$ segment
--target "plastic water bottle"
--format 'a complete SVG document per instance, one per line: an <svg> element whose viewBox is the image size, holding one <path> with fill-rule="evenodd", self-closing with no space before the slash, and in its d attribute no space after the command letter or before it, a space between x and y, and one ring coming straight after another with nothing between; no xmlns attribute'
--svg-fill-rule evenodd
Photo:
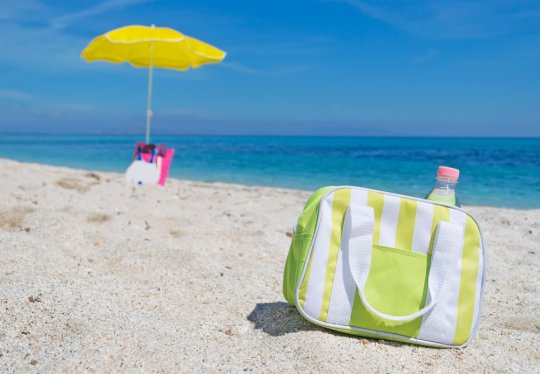
<svg viewBox="0 0 540 374"><path fill-rule="evenodd" d="M460 207L460 204L456 194L456 186L458 182L460 171L457 169L440 165L437 172L436 182L434 187L429 194L425 197L426 199L440 202L453 205Z"/></svg>

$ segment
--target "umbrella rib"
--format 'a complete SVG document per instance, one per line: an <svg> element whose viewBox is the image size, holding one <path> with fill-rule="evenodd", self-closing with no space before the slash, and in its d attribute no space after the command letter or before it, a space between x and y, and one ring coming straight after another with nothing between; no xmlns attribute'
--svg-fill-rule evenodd
<svg viewBox="0 0 540 374"><path fill-rule="evenodd" d="M174 43L176 42L180 42L185 39L186 39L184 36L176 39L164 38L143 38L135 40L119 40L113 39L109 36L106 34L104 35L106 39L113 43L124 44L135 44L146 41L151 42L161 41Z"/></svg>
<svg viewBox="0 0 540 374"><path fill-rule="evenodd" d="M191 47L189 44L189 40L187 40L184 43L191 52L200 56L205 57L211 60L218 61L220 61L224 59L226 55L226 52L219 50L223 53L223 57L221 58L217 58L203 53L193 49ZM190 39L196 40L198 40L194 38L192 38Z"/></svg>

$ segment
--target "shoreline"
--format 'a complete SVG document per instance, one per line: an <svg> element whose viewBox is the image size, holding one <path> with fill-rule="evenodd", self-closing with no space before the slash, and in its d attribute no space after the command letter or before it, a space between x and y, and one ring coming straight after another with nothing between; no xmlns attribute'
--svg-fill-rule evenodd
<svg viewBox="0 0 540 374"><path fill-rule="evenodd" d="M488 207L464 207L480 222L487 248L486 291L479 330L469 347L462 349L437 349L349 336L319 328L304 320L294 308L286 303L281 292L283 270L290 242L288 234L311 193L307 191L169 179L165 186L127 186L122 174L74 169L0 159L2 194L0 208L0 371L96 371L129 370L192 372L196 371L347 372L358 370L359 361L365 371L396 372L537 371L540 360L540 304L537 278L540 265L540 209L524 210Z"/></svg>
<svg viewBox="0 0 540 374"><path fill-rule="evenodd" d="M251 188L269 189L296 192L301 192L306 193L306 201L312 193L316 191L316 189L312 190L290 187L281 187L265 185L235 183L224 181L214 181L191 179L186 179L169 176L167 178L166 186L172 182L170 181L176 181L182 183L189 183L215 185L231 186ZM42 163L21 161L13 159L0 157L0 165L3 161L18 163L24 165L32 165L68 171L88 172L92 173L109 174L112 176L122 176L123 179L124 172L112 171L97 169L93 168L75 167ZM540 208L528 208L506 207L491 205L480 205L475 204L462 206L463 209L486 208L522 211L540 210ZM389 190L385 191L401 195L399 193ZM422 197L410 195L411 197L420 198ZM360 186L366 188L371 188L366 186ZM320 188L325 187L321 184ZM377 190L375 187L371 189Z"/></svg>

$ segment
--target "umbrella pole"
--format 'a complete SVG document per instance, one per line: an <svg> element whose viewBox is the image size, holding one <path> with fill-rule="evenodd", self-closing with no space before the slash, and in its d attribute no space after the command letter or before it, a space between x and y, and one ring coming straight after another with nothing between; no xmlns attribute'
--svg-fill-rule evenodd
<svg viewBox="0 0 540 374"><path fill-rule="evenodd" d="M150 140L150 129L152 113L151 109L152 87L153 65L152 57L153 49L153 42L151 42L150 47L150 61L148 79L148 94L147 98L146 127L146 144L149 144Z"/></svg>

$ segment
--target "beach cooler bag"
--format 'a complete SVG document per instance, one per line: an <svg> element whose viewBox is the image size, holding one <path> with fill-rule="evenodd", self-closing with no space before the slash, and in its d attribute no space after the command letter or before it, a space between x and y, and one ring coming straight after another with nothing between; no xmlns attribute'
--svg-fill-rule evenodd
<svg viewBox="0 0 540 374"><path fill-rule="evenodd" d="M314 193L307 203L296 224L284 272L284 296L289 303L295 305L302 316L315 324L345 333L439 347L464 347L470 342L478 326L484 286L484 247L480 230L474 218L460 208L432 201L356 187L326 187Z"/></svg>

